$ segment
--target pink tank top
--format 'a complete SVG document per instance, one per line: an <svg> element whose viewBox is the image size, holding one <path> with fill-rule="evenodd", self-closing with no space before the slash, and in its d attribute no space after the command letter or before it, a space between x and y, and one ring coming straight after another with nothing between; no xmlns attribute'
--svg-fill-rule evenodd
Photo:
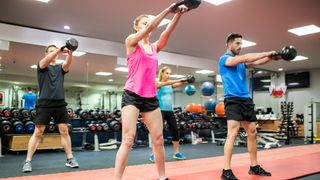
<svg viewBox="0 0 320 180"><path fill-rule="evenodd" d="M152 54L148 54L138 42L138 44L135 50L130 54L127 56L128 76L124 89L128 90L137 94L142 97L148 98L155 97L156 95L156 83L155 81L158 64L157 52L156 47L152 44L151 43Z"/></svg>

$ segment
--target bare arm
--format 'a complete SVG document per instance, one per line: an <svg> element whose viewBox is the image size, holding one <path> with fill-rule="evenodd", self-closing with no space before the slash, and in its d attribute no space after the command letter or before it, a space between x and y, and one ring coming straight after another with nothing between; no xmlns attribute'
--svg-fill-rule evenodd
<svg viewBox="0 0 320 180"><path fill-rule="evenodd" d="M127 47L135 47L140 40L141 40L156 28L164 18L167 15L172 11L171 8L174 4L164 10L160 13L152 20L147 24L145 28L140 30L139 32L132 34L127 37L125 42Z"/></svg>
<svg viewBox="0 0 320 180"><path fill-rule="evenodd" d="M272 53L270 52L264 52L262 53L250 53L238 56L228 58L225 63L226 66L235 66L241 63L251 63L266 57L271 56Z"/></svg>
<svg viewBox="0 0 320 180"><path fill-rule="evenodd" d="M265 64L272 60L274 60L270 57L266 57L261 59L260 59L251 63L246 63L246 65L249 69L251 67Z"/></svg>
<svg viewBox="0 0 320 180"><path fill-rule="evenodd" d="M42 59L40 60L39 65L40 69L44 69L45 68L49 65L51 61L53 61L56 57L61 51L58 47L56 50L52 52L47 55Z"/></svg>
<svg viewBox="0 0 320 180"><path fill-rule="evenodd" d="M157 89L161 88L163 86L172 85L173 86L175 84L180 83L183 81L181 80L170 80L165 82L157 81L156 84Z"/></svg>
<svg viewBox="0 0 320 180"><path fill-rule="evenodd" d="M156 42L157 51L159 52L160 50L164 48L167 43L170 36L174 30L181 17L181 16L185 11L186 13L187 8L185 7L183 7L175 14L171 22L167 25L166 29L162 32L159 38Z"/></svg>
<svg viewBox="0 0 320 180"><path fill-rule="evenodd" d="M64 72L68 72L70 67L72 63L73 58L72 53L72 51L71 51L66 48L65 47L65 51L67 51L67 56L65 61L62 65L62 67L64 71Z"/></svg>

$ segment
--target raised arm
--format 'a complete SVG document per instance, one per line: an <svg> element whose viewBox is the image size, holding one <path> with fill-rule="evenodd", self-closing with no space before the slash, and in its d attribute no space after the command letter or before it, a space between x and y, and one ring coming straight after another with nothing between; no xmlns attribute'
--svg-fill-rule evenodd
<svg viewBox="0 0 320 180"><path fill-rule="evenodd" d="M171 22L167 25L166 29L162 32L159 38L156 42L157 51L159 52L160 50L164 48L167 43L170 36L174 30L181 17L182 14L187 11L187 7L186 7L183 5L178 11L174 16Z"/></svg>
<svg viewBox="0 0 320 180"><path fill-rule="evenodd" d="M70 67L72 63L73 58L72 53L72 51L71 51L66 48L63 50L67 52L67 56L65 61L62 65L62 67L64 71L64 72L68 72Z"/></svg>
<svg viewBox="0 0 320 180"><path fill-rule="evenodd" d="M228 58L225 63L226 66L235 66L241 63L245 63L249 65L254 62L264 58L269 57L276 52L272 51L269 51L271 52L254 53L250 53L238 56Z"/></svg>
<svg viewBox="0 0 320 180"><path fill-rule="evenodd" d="M42 59L40 60L39 64L39 68L42 69L46 68L50 63L52 61L57 57L55 56L58 56L61 51L58 47L57 49L52 52L48 54Z"/></svg>
<svg viewBox="0 0 320 180"><path fill-rule="evenodd" d="M155 29L165 17L167 15L171 12L172 12L172 7L175 5L173 4L171 5L160 13L153 19L147 24L146 24L145 28L142 29L136 33L132 34L127 37L125 42L127 47L130 46L128 47L136 46L139 41L141 40Z"/></svg>

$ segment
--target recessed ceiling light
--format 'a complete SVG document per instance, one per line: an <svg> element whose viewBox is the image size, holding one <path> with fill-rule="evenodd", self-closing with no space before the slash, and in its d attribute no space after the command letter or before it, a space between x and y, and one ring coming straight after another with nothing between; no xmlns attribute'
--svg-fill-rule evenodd
<svg viewBox="0 0 320 180"><path fill-rule="evenodd" d="M195 73L202 74L207 74L214 73L214 71L208 70L199 70L194 72L197 72Z"/></svg>
<svg viewBox="0 0 320 180"><path fill-rule="evenodd" d="M295 57L296 58L291 61L299 61L306 60L309 58L304 56L299 55Z"/></svg>
<svg viewBox="0 0 320 180"><path fill-rule="evenodd" d="M118 67L114 69L117 71L124 72L128 72L128 68L126 67Z"/></svg>
<svg viewBox="0 0 320 180"><path fill-rule="evenodd" d="M256 44L257 43L246 40L242 39L242 46L240 47L244 48L252 46L255 46Z"/></svg>
<svg viewBox="0 0 320 180"><path fill-rule="evenodd" d="M37 65L31 65L30 68L35 69L37 69Z"/></svg>
<svg viewBox="0 0 320 180"><path fill-rule="evenodd" d="M307 25L309 26L305 26L297 28L289 29L288 32L290 32L296 35L300 36L307 35L315 33L319 33L320 32L320 28L318 26L314 25Z"/></svg>
<svg viewBox="0 0 320 180"><path fill-rule="evenodd" d="M264 72L260 70L261 71L256 72L259 74L262 74Z"/></svg>
<svg viewBox="0 0 320 180"><path fill-rule="evenodd" d="M109 76L113 74L109 72L108 72L97 72L96 75L105 76Z"/></svg>
<svg viewBox="0 0 320 180"><path fill-rule="evenodd" d="M230 0L203 0L205 1L212 4L216 5L220 5L227 2L232 1Z"/></svg>
<svg viewBox="0 0 320 180"><path fill-rule="evenodd" d="M51 0L35 0L41 2L47 3Z"/></svg>
<svg viewBox="0 0 320 180"><path fill-rule="evenodd" d="M86 52L80 51L75 51L71 54L73 54L73 56L78 56L76 57L81 56L82 56L86 54Z"/></svg>
<svg viewBox="0 0 320 180"><path fill-rule="evenodd" d="M112 79L107 80L110 82L111 82L115 81Z"/></svg>
<svg viewBox="0 0 320 180"><path fill-rule="evenodd" d="M170 23L172 21L168 19L163 19L158 26L159 27ZM153 18L154 20L156 16L152 15L148 15L148 17L152 20Z"/></svg>
<svg viewBox="0 0 320 180"><path fill-rule="evenodd" d="M278 71L283 71L285 69L282 68L278 68Z"/></svg>
<svg viewBox="0 0 320 180"><path fill-rule="evenodd" d="M70 26L66 25L64 27L65 30L70 30Z"/></svg>
<svg viewBox="0 0 320 180"><path fill-rule="evenodd" d="M170 76L170 77L175 78L181 78L185 77L185 75L173 74L171 75Z"/></svg>

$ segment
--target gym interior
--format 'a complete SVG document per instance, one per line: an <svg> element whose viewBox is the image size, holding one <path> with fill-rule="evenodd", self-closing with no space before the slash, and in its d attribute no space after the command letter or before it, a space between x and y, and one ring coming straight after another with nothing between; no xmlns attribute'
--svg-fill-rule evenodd
<svg viewBox="0 0 320 180"><path fill-rule="evenodd" d="M280 58L261 65L246 68L246 82L240 86L247 86L249 94L253 101L256 120L256 142L258 162L266 170L271 172L273 176L260 176L247 174L250 163L247 134L244 128L240 127L234 142L233 154L231 163L233 172L239 179L299 179L308 180L320 178L320 85L319 79L320 75L320 18L319 14L320 0L271 0L267 1L247 0L197 0L197 5L192 4L195 0L181 0L180 3L189 9L183 14L165 46L158 54L158 70L154 79L160 81L158 75L160 69L164 67L171 69L170 81L180 81L184 84L172 89L172 101L173 111L179 133L179 150L185 157L181 159L175 157L176 150L173 144L173 136L167 121L163 119L163 141L165 152L165 167L166 175L170 180L213 179L221 179L221 172L225 165L224 146L228 136L228 121L226 116L224 79L219 69L220 57L227 51L226 38L230 33L238 33L242 35L241 55L273 51ZM133 33L134 19L141 14L147 14L152 23L164 9L177 2L173 0L152 1L148 0L128 1L123 0L111 1L95 0L91 1L25 0L2 0L0 7L0 179L25 179L115 179L115 167L116 155L122 142L123 125L122 108L125 85L130 73L128 69L126 49L126 38ZM25 174L21 169L26 159L29 141L36 128L35 121L38 112L36 105L32 108L26 108L26 94L33 93L38 100L40 91L37 73L40 66L39 62L45 57L45 48L52 43L61 51L56 60L56 64L65 64L69 55L63 51L72 51L72 62L68 73L64 75L64 94L69 121L67 125L71 140L72 152L79 164L79 168L69 168L64 165L66 156L57 125L53 117L47 125L32 160L33 171ZM150 159L153 154L151 137L141 112L136 119L136 132L122 179L158 179L159 175L154 160ZM153 30L149 42L157 41L177 12L172 10ZM289 60L285 60L287 54L295 56Z"/></svg>

